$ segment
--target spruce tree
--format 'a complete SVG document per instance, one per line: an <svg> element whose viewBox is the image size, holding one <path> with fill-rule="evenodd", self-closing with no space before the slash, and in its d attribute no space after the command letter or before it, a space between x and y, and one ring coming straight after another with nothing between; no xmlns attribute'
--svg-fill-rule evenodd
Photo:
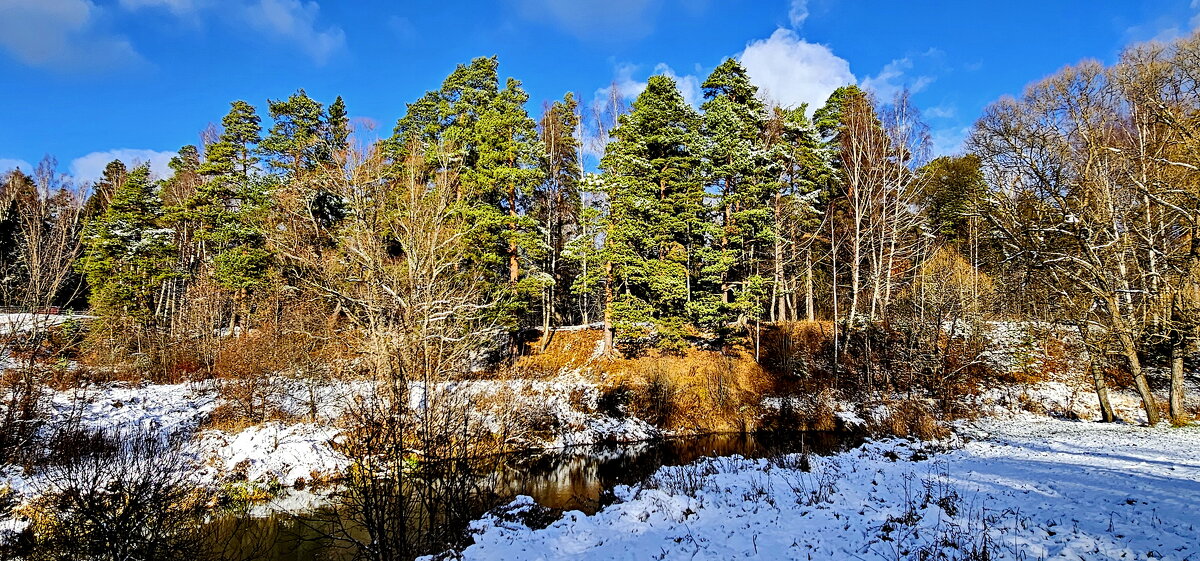
<svg viewBox="0 0 1200 561"><path fill-rule="evenodd" d="M339 95L329 107L326 128L326 142L331 155L345 150L349 147L348 140L350 132L349 118L343 98Z"/></svg>

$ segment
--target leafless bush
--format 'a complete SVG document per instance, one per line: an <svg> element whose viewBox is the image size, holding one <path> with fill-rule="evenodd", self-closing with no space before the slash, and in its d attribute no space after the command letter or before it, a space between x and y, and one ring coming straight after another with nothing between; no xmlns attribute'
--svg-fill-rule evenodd
<svg viewBox="0 0 1200 561"><path fill-rule="evenodd" d="M19 368L0 371L0 464L27 464L35 448L36 436L44 423L45 396L43 387L33 369Z"/></svg>
<svg viewBox="0 0 1200 561"><path fill-rule="evenodd" d="M30 508L36 545L30 560L114 560L201 559L202 539L200 520L205 511L203 497L188 479L189 465L178 446L149 433L109 433L94 431L77 434L78 441L83 444L73 456L61 458L46 468L40 497Z"/></svg>
<svg viewBox="0 0 1200 561"><path fill-rule="evenodd" d="M837 492L836 482L842 476L837 464L831 461L825 461L813 462L807 454L784 456L791 459L782 463L772 462L787 469L779 470L779 475L785 483L793 492L797 504L805 506L814 507L830 503Z"/></svg>

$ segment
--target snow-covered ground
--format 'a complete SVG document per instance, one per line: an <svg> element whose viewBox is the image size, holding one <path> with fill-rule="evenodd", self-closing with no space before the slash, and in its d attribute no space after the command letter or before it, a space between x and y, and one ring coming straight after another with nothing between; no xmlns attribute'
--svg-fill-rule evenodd
<svg viewBox="0 0 1200 561"><path fill-rule="evenodd" d="M63 314L0 313L0 336L25 331L33 327L46 328L60 325L70 320L90 318L93 316L76 315L67 313Z"/></svg>
<svg viewBox="0 0 1200 561"><path fill-rule="evenodd" d="M52 393L49 397L49 426L60 426L69 419L88 429L102 429L116 433L147 432L185 440L184 451L199 467L195 472L196 484L212 486L232 480L287 486L335 477L349 464L330 444L339 436L338 419L355 398L369 393L373 387L369 382L357 381L306 385L295 380L281 379L272 382L271 398L276 409L295 422L270 422L233 431L199 428L224 402L214 383L165 385L116 383L97 387ZM488 380L439 385L437 392L453 392L491 406L473 410L486 423L494 423L495 409L520 413L526 420L536 417L544 428L515 444L522 446L552 448L602 442L635 442L658 437L662 432L636 417L611 417L596 410L600 389L577 371L566 371L551 380ZM36 478L11 467L0 466L0 488L12 489L27 497L39 488ZM413 406L419 409L423 394L420 384L412 384ZM307 422L311 411L316 411L315 422Z"/></svg>
<svg viewBox="0 0 1200 561"><path fill-rule="evenodd" d="M734 458L708 459L684 468L662 468L645 486L617 489L619 502L590 517L574 511L544 529L532 530L519 521L533 503L526 497L474 524L475 543L462 552L467 560L534 559L855 559L916 559L937 551L949 559L984 558L967 554L987 549L991 559L1200 559L1200 426L1181 429L1088 423L1024 416L1007 420L985 420L959 429L968 439L955 441L944 453L909 441L884 440L830 458L813 458L806 473L795 456L776 461Z"/></svg>

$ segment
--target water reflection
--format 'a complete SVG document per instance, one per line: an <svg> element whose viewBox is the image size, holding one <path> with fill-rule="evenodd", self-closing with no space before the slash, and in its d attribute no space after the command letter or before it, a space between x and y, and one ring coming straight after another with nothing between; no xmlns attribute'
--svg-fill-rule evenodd
<svg viewBox="0 0 1200 561"><path fill-rule="evenodd" d="M506 503L517 495L529 495L542 505L557 510L579 510L591 515L603 507L615 486L638 484L662 467L688 464L702 457L737 455L756 458L803 451L825 456L854 444L850 437L838 433L810 432L785 436L736 434L666 439L632 444L605 444L576 447L556 451L512 455L499 476L495 501L478 507L477 518L489 509ZM354 559L355 552L329 539L345 522L331 506L317 508L301 515L281 512L263 516L261 512L227 517L214 523L215 545L228 552L222 558L259 559L266 561L337 561Z"/></svg>

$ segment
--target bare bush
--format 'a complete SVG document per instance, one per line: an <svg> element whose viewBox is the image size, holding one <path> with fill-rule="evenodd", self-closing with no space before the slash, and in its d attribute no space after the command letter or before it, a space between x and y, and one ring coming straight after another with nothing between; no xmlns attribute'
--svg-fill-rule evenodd
<svg viewBox="0 0 1200 561"><path fill-rule="evenodd" d="M32 560L88 559L113 561L200 558L202 546L201 517L205 513L204 498L188 478L188 463L178 446L149 433L110 433L90 431L77 434L75 454L60 459L46 468L40 498L31 505L30 517L36 542Z"/></svg>

